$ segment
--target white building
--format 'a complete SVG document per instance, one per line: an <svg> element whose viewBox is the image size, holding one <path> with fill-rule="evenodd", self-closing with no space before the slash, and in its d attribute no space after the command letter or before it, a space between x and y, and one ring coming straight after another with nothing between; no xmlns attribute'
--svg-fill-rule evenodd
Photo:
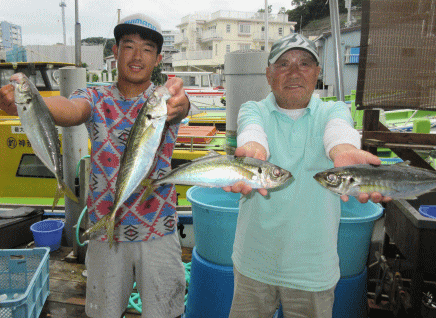
<svg viewBox="0 0 436 318"><path fill-rule="evenodd" d="M173 56L173 66L176 71L202 70L207 71L215 71L223 67L226 54L233 51L240 50L264 50L266 41L265 30L265 12L253 12L218 11L212 14L204 13L199 13L193 14L183 17L181 23L177 26L180 30L180 34L176 35L174 46L181 51ZM268 14L268 44L266 49L269 50L273 42L284 36L294 32L294 27L297 22L289 22L287 14Z"/></svg>
<svg viewBox="0 0 436 318"><path fill-rule="evenodd" d="M26 46L27 62L60 62L75 63L75 46L59 44L60 45L30 45ZM87 64L88 70L101 70L105 69L103 54L103 46L101 45L96 46L82 45L81 48L81 62Z"/></svg>

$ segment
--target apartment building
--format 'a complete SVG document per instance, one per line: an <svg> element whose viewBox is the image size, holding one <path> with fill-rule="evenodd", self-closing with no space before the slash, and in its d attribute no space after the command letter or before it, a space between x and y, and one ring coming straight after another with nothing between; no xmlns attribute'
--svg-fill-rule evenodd
<svg viewBox="0 0 436 318"><path fill-rule="evenodd" d="M238 50L264 50L266 41L265 12L248 12L226 11L221 10L211 14L205 13L197 13L186 16L182 18L181 23L176 27L181 31L175 38L174 45L180 52L173 55L173 67L175 71L195 71L200 70L216 72L218 70L223 68L226 54ZM297 22L289 22L287 14L268 14L268 39L267 50L269 50L273 42L284 36L294 32L294 27Z"/></svg>
<svg viewBox="0 0 436 318"><path fill-rule="evenodd" d="M6 21L1 21L0 24L0 48L7 49L11 49L16 46L22 46L22 34L21 27L17 25L10 23Z"/></svg>

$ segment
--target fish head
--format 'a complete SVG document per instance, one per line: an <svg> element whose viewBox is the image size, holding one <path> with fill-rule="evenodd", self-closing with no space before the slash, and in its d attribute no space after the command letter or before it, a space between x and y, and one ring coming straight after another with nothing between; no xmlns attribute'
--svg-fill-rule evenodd
<svg viewBox="0 0 436 318"><path fill-rule="evenodd" d="M168 89L164 86L161 86L155 89L155 90L150 96L147 102L147 112L152 118L156 118L160 117L167 116L167 101L171 96L171 94Z"/></svg>
<svg viewBox="0 0 436 318"><path fill-rule="evenodd" d="M356 180L351 173L346 170L334 169L331 169L315 174L314 179L321 185L329 190L339 194L346 194L349 190L351 188L356 184Z"/></svg>
<svg viewBox="0 0 436 318"><path fill-rule="evenodd" d="M33 96L31 84L29 80L25 75L21 73L17 73L12 76L10 80L11 84L14 86L14 94L15 102L17 105L17 107L25 107L30 105L32 100L32 96Z"/></svg>
<svg viewBox="0 0 436 318"><path fill-rule="evenodd" d="M287 170L272 164L266 162L259 167L258 172L260 175L261 182L264 188L269 189L275 188L280 186L287 182L292 176L291 172L287 171Z"/></svg>

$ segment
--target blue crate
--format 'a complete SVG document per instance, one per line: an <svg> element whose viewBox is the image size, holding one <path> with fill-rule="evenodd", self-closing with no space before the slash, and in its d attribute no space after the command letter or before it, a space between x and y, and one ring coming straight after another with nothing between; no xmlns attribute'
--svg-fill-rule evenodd
<svg viewBox="0 0 436 318"><path fill-rule="evenodd" d="M0 249L0 300L0 318L38 318L41 312L49 293L49 253L50 249L45 247L30 249Z"/></svg>

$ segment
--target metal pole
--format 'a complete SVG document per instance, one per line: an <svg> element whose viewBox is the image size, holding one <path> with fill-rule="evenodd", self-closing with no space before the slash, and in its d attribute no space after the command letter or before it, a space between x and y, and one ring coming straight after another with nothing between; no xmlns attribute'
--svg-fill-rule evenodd
<svg viewBox="0 0 436 318"><path fill-rule="evenodd" d="M265 51L269 51L268 38L268 6L268 2L269 1L265 0Z"/></svg>
<svg viewBox="0 0 436 318"><path fill-rule="evenodd" d="M75 27L75 63L76 67L81 67L82 63L81 62L81 27L79 21L78 1L79 0L75 0L75 22L76 20Z"/></svg>
<svg viewBox="0 0 436 318"><path fill-rule="evenodd" d="M63 169L64 181L71 189L75 189L76 173L76 168L81 158L88 154L88 134L85 126L83 124L79 126L67 127L62 128ZM60 95L68 98L76 89L86 87L86 70L83 68L69 67L60 68ZM66 197L65 198L65 231L68 246L73 246L75 235L73 228L76 224L85 202L84 198L81 198L81 204L78 204Z"/></svg>
<svg viewBox="0 0 436 318"><path fill-rule="evenodd" d="M66 45L66 32L65 15L65 9L66 5L65 1L61 1L60 5L62 12L62 16L63 32L63 40L65 47Z"/></svg>
<svg viewBox="0 0 436 318"><path fill-rule="evenodd" d="M335 89L335 93L339 101L344 101L345 99L344 95L343 72L343 56L341 46L339 16L338 1L336 0L329 0L330 14L332 29L332 35L334 43L333 44L334 48L335 66L335 76L336 82Z"/></svg>

